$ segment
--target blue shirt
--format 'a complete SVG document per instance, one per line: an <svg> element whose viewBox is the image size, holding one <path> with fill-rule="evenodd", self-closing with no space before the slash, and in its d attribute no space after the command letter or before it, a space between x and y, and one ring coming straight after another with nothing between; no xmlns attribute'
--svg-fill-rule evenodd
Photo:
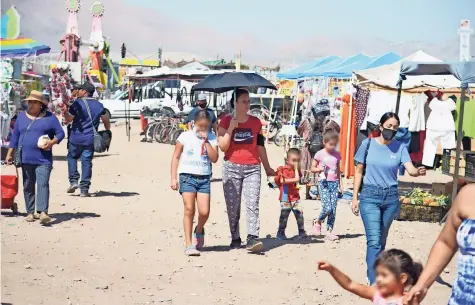
<svg viewBox="0 0 475 305"><path fill-rule="evenodd" d="M9 147L12 148L18 148L21 144L22 148L22 163L27 164L34 164L38 165L47 164L51 165L53 161L52 149L48 151L38 148L38 141L41 136L48 135L52 139L56 137L59 144L64 137L65 134L57 117L50 112L46 112L45 116L37 118L35 122L31 126L27 133L26 130L33 120L28 117L25 112L21 112L17 117L14 128Z"/></svg>
<svg viewBox="0 0 475 305"><path fill-rule="evenodd" d="M363 184L377 186L385 188L398 185L397 175L398 169L400 165L411 161L407 148L407 146L396 140L394 140L387 145L379 144L376 139L366 139L362 143L356 154L354 159L356 163L364 164L364 158L366 149L370 140L371 142L366 160L366 169L363 181Z"/></svg>
<svg viewBox="0 0 475 305"><path fill-rule="evenodd" d="M194 123L195 117L198 111L202 110L201 109L200 107L196 107L191 110L186 119L185 123L192 122L192 126ZM206 108L206 109L210 115L211 120L211 124L209 128L210 131L212 131L213 123L214 125L216 121L216 117L213 110L209 108Z"/></svg>
<svg viewBox="0 0 475 305"><path fill-rule="evenodd" d="M69 141L73 144L78 145L92 145L93 143L94 134L93 125L97 132L99 126L100 120L101 115L105 115L105 111L103 105L94 98L84 98L82 99L77 99L69 108L69 113L74 116L73 121L71 125L71 133ZM85 102L88 103L92 118L92 122L86 107Z"/></svg>

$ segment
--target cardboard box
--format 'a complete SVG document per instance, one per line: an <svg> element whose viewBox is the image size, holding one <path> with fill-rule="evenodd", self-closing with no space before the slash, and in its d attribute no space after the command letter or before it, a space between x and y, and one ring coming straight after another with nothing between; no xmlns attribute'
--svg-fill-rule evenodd
<svg viewBox="0 0 475 305"><path fill-rule="evenodd" d="M441 195L448 195L452 193L453 182L444 183L436 182L432 184L432 195L438 196Z"/></svg>
<svg viewBox="0 0 475 305"><path fill-rule="evenodd" d="M460 177L464 177L465 175L465 168L459 168L459 175ZM455 173L455 168L454 166L450 166L450 174L454 175L453 174Z"/></svg>

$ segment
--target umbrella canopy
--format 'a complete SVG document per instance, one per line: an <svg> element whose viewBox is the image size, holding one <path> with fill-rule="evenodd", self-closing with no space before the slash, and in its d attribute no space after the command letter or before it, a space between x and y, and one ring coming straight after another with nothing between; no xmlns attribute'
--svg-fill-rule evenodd
<svg viewBox="0 0 475 305"><path fill-rule="evenodd" d="M206 91L210 92L221 93L233 90L237 88L250 87L263 88L267 88L277 90L277 88L269 81L263 77L255 73L231 72L226 72L224 73L211 75L207 77L193 87L192 91Z"/></svg>
<svg viewBox="0 0 475 305"><path fill-rule="evenodd" d="M41 44L34 40L30 38L18 38L14 39L0 39L0 57L3 58L26 57L27 56L37 56L41 54L48 53L50 52L50 47Z"/></svg>

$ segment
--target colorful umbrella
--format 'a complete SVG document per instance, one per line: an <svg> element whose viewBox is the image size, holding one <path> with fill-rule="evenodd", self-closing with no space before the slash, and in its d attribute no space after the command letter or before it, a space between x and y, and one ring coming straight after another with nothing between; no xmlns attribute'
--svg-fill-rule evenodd
<svg viewBox="0 0 475 305"><path fill-rule="evenodd" d="M3 58L21 57L32 56L37 56L45 53L49 53L51 48L45 45L43 45L34 40L30 38L19 38L13 39L0 39L0 57Z"/></svg>

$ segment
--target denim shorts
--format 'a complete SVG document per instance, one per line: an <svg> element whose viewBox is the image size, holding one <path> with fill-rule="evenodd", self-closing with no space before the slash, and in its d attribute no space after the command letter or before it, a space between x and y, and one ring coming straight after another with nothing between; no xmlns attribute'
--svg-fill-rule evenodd
<svg viewBox="0 0 475 305"><path fill-rule="evenodd" d="M185 192L210 194L210 175L198 175L182 173L179 176L179 190L180 194Z"/></svg>

